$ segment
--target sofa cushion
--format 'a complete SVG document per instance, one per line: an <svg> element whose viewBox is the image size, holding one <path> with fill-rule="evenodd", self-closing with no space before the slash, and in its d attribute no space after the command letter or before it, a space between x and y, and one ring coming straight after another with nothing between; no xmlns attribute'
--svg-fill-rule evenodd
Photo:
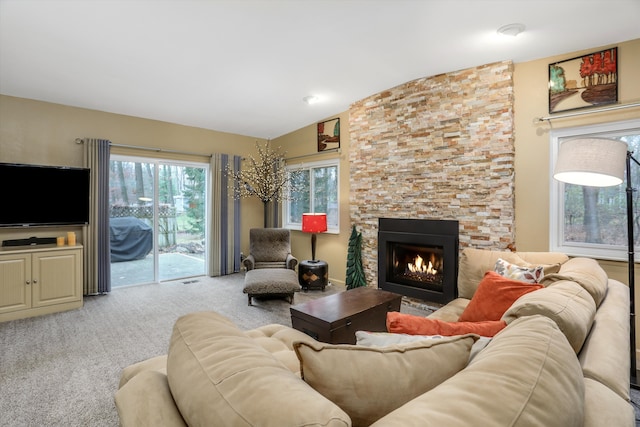
<svg viewBox="0 0 640 427"><path fill-rule="evenodd" d="M567 261L568 257L564 254L553 252L515 252L466 248L462 251L459 262L458 283L458 297L471 299L478 285L483 278L485 273L494 269L497 259L501 258L511 263L521 266L528 267L543 266L545 275L558 272L561 264Z"/></svg>
<svg viewBox="0 0 640 427"><path fill-rule="evenodd" d="M492 271L486 272L473 297L461 315L458 321L465 322L494 321L499 320L508 308L521 296L540 289L544 286L537 284L533 284L511 279Z"/></svg>
<svg viewBox="0 0 640 427"><path fill-rule="evenodd" d="M608 277L606 273L596 260L588 258L573 258L561 266L560 270L557 274L552 274L543 278L542 282L545 286L549 286L550 284L559 280L569 280L574 281L584 288L592 297L597 307L600 305L606 294L607 289Z"/></svg>
<svg viewBox="0 0 640 427"><path fill-rule="evenodd" d="M477 337L469 335L376 348L353 345L337 345L301 342L293 344L301 364L301 372L305 381L327 398L337 404L350 415L354 426L366 426L410 400L436 386L462 369L467 363L472 345Z"/></svg>
<svg viewBox="0 0 640 427"><path fill-rule="evenodd" d="M528 316L516 320L494 337L490 344L472 360L466 368L428 392L419 396L376 422L373 426L379 427L398 426L409 427L438 426L457 427L480 426L508 426L583 427L584 418L584 383L581 370L572 348L554 322L543 316Z"/></svg>
<svg viewBox="0 0 640 427"><path fill-rule="evenodd" d="M277 360L266 350L236 327L227 319L216 313L208 312L188 314L178 319L174 326L167 359L167 378L175 402L187 424L191 426L220 426L224 425L243 426L302 426L307 425L350 426L350 418L341 409L314 390ZM295 410L282 411L290 406L295 402Z"/></svg>
<svg viewBox="0 0 640 427"><path fill-rule="evenodd" d="M541 265L545 266L545 274L556 272L559 270L560 266L567 262L569 258L565 253L557 252L526 252L518 251L517 254L522 260L532 265Z"/></svg>
<svg viewBox="0 0 640 427"><path fill-rule="evenodd" d="M115 401L121 427L155 427L159 426L172 427L181 427L186 425L174 401L168 385L166 375L155 370L145 370L140 372L124 384L115 394Z"/></svg>
<svg viewBox="0 0 640 427"><path fill-rule="evenodd" d="M438 319L443 321L452 322L456 322L468 304L469 304L470 300L465 298L457 298L443 306L427 316L428 317L434 319Z"/></svg>
<svg viewBox="0 0 640 427"><path fill-rule="evenodd" d="M269 324L250 330L244 332L245 335L251 338L259 345L269 352L278 360L282 363L291 371L299 375L300 363L293 349L293 342L298 341L316 341L305 333L284 325L276 324Z"/></svg>
<svg viewBox="0 0 640 427"><path fill-rule="evenodd" d="M387 312L387 331L391 333L398 333L414 335L436 335L451 336L472 333L482 336L491 337L507 326L505 322L501 320L492 321L470 322L446 322L441 320L428 317L424 317L396 312Z"/></svg>
<svg viewBox="0 0 640 427"><path fill-rule="evenodd" d="M576 354L580 351L592 325L596 311L595 303L587 291L573 281L561 281L536 292L525 295L516 301L507 311L502 318L508 323L520 317L538 314L543 315L555 321L570 343Z"/></svg>
<svg viewBox="0 0 640 427"><path fill-rule="evenodd" d="M629 377L630 369L629 344L630 328L629 287L621 282L610 279L607 294L597 312L590 332L579 355L579 359L585 377L593 379L604 384L625 400L629 400Z"/></svg>
<svg viewBox="0 0 640 427"><path fill-rule="evenodd" d="M635 420L635 412L632 405L604 385L596 381L589 378L585 378L585 420L584 427L600 427L605 426L632 427L636 425Z"/></svg>

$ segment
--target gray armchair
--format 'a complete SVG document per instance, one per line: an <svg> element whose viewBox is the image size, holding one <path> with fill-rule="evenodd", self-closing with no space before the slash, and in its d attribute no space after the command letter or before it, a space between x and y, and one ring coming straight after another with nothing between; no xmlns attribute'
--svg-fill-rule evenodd
<svg viewBox="0 0 640 427"><path fill-rule="evenodd" d="M249 255L244 259L243 263L248 271L255 269L268 268L282 268L294 270L299 261L291 254L290 237L290 230L281 228L252 228L250 231L250 242Z"/></svg>

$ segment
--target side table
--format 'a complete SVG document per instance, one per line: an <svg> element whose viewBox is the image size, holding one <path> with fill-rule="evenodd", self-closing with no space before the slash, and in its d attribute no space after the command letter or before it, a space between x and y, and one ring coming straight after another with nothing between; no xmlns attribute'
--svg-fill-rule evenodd
<svg viewBox="0 0 640 427"><path fill-rule="evenodd" d="M327 262L319 260L304 260L299 263L298 270L298 277L299 283L305 291L309 289L321 289L324 291L326 286L328 285L328 266Z"/></svg>

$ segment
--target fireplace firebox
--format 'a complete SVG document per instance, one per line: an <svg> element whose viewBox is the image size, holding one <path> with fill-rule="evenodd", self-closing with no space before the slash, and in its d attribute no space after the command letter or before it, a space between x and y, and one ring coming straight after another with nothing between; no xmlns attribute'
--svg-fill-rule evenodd
<svg viewBox="0 0 640 427"><path fill-rule="evenodd" d="M459 233L458 221L450 220L403 219L380 218L378 237L378 288L406 296L442 304L446 304L457 297L457 280Z"/></svg>

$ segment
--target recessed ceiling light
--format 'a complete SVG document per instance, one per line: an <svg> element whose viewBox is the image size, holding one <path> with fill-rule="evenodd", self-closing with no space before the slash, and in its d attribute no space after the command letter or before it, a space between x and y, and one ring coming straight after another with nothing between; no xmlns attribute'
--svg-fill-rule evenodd
<svg viewBox="0 0 640 427"><path fill-rule="evenodd" d="M310 105L319 102L319 98L316 96L305 96L303 99L304 102Z"/></svg>
<svg viewBox="0 0 640 427"><path fill-rule="evenodd" d="M516 23L505 25L501 27L497 30L497 34L514 37L523 32L526 28L524 24Z"/></svg>

